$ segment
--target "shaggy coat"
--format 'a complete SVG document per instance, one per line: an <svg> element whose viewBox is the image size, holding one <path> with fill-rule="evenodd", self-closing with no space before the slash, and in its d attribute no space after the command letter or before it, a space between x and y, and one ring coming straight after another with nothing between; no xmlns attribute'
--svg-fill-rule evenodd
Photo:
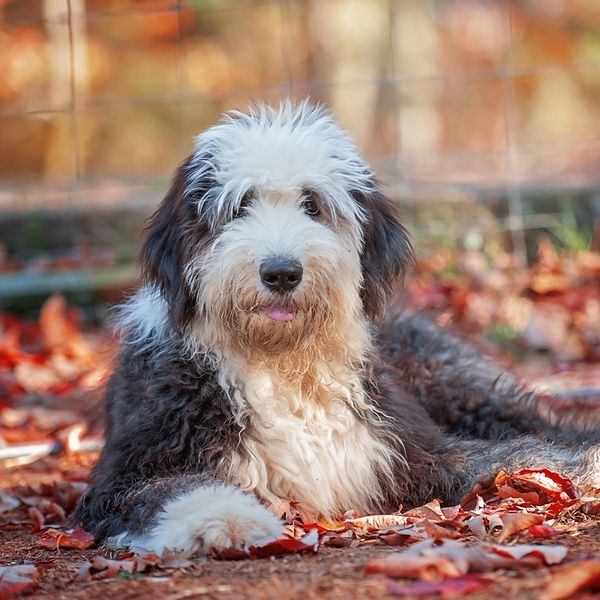
<svg viewBox="0 0 600 600"><path fill-rule="evenodd" d="M578 431L565 424L551 425L539 416L536 397L468 346L419 316L402 313L385 320L386 305L394 287L413 262L411 245L392 202L387 199L351 141L326 112L305 103L231 115L199 137L195 152L178 168L167 196L148 223L141 258L143 281L138 293L121 309L123 338L119 357L106 393L106 446L93 472L93 482L77 509L74 519L101 540L159 551L167 547L191 553L232 546L243 547L265 537L280 536L283 505L296 500L305 518L336 517L351 509L369 512L392 511L438 498L452 503L499 469L543 466L562 471L584 486L600 486L599 433Z"/></svg>

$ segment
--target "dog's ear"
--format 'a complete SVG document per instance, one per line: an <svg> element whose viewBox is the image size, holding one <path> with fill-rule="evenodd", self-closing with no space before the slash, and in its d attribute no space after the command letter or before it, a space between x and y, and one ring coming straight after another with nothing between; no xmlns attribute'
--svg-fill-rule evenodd
<svg viewBox="0 0 600 600"><path fill-rule="evenodd" d="M189 157L176 170L169 190L157 209L147 222L145 229L145 235L140 254L142 277L144 281L158 287L168 304L170 318L174 327L181 332L193 317L194 303L184 278L184 269L194 247L193 231L195 223L192 217L193 209L190 201L186 197L187 171L190 161Z"/></svg>
<svg viewBox="0 0 600 600"><path fill-rule="evenodd" d="M407 272L414 264L414 253L407 231L401 222L396 205L375 187L371 193L360 192L353 194L365 213L366 219L363 228L363 248L361 256L361 264L363 279L361 294L364 311L370 319L375 320L383 315L395 284L402 279Z"/></svg>

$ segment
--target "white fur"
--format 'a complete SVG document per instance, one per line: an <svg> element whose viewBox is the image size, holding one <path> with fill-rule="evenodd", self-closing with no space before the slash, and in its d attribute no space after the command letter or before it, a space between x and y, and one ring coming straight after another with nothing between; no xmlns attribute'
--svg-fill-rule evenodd
<svg viewBox="0 0 600 600"><path fill-rule="evenodd" d="M323 194L336 214L354 220L364 216L357 204L348 198L348 190L370 190L372 186L372 173L360 156L354 143L323 107L310 105L307 101L296 105L288 101L281 104L278 109L262 105L256 107L248 113L233 112L217 124L198 136L196 150L190 168L190 182L186 191L192 195L209 171L216 184L198 200L198 211L203 211L207 205L214 207L213 224L217 224L222 216L230 217L236 210L245 192L251 188L299 191L304 187L313 187Z"/></svg>
<svg viewBox="0 0 600 600"><path fill-rule="evenodd" d="M200 487L168 502L159 516L158 523L144 536L132 536L126 533L111 538L108 543L117 546L128 546L151 551L160 554L166 549L182 552L187 555L198 553L206 553L212 549L243 548L265 541L276 539L282 536L283 525L276 517L257 501L255 496L243 493L238 487L224 484L214 484Z"/></svg>
<svg viewBox="0 0 600 600"><path fill-rule="evenodd" d="M157 288L148 285L142 287L124 303L117 308L116 315L116 324L124 335L124 339L129 343L145 346L162 344L165 337L170 331L168 312L168 307L160 292Z"/></svg>
<svg viewBox="0 0 600 600"><path fill-rule="evenodd" d="M319 311L324 320L327 313L334 320L336 310L344 320L340 327L362 319L359 291L362 278L359 252L360 244L355 227L339 224L336 228L312 219L302 211L298 194L270 191L262 193L248 210L246 215L225 225L208 251L200 255L186 267L186 275L190 288L197 293L197 313L205 317L196 323L195 335L187 342L215 354L228 353L231 342L248 329L246 321L247 315L263 305L278 301L260 281L259 266L267 258L283 256L301 263L304 271L301 283L288 298L300 308L296 323L285 325L263 324L269 337L279 333L293 337L295 329L310 312ZM343 300L343 307L333 301L332 290ZM305 334L311 324L305 320ZM315 328L319 321L312 319Z"/></svg>
<svg viewBox="0 0 600 600"><path fill-rule="evenodd" d="M393 455L383 439L374 436L354 410L364 411L365 419L375 421L379 418L366 399L358 373L343 365L321 363L317 366L326 400L322 403L303 395L301 389L288 384L260 367L247 365L236 380L237 390L233 398L251 415L254 436L243 436L244 454L233 451L227 479L236 483L244 490L255 493L267 503L277 506L281 500L296 501L304 516L315 519L320 516L339 517L348 509L377 510L373 502L380 500L377 472L392 478L391 463Z"/></svg>

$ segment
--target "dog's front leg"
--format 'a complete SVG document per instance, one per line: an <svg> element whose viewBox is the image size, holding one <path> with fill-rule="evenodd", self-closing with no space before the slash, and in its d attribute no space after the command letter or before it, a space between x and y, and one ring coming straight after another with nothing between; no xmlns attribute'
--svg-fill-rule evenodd
<svg viewBox="0 0 600 600"><path fill-rule="evenodd" d="M166 549L182 552L187 555L209 553L212 549L220 550L229 548L244 549L261 541L276 539L282 535L282 523L252 494L245 493L235 486L227 483L217 482L201 485L169 499L156 514L152 525L141 532L126 531L107 540L109 544L153 551L160 554Z"/></svg>

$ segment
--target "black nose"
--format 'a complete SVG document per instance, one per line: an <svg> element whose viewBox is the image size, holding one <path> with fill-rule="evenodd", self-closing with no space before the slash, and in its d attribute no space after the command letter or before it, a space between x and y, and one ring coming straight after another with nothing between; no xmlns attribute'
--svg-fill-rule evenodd
<svg viewBox="0 0 600 600"><path fill-rule="evenodd" d="M300 282L302 278L303 270L302 265L295 261L284 258L273 258L265 261L260 265L259 272L263 283L271 290L282 294L293 290Z"/></svg>

